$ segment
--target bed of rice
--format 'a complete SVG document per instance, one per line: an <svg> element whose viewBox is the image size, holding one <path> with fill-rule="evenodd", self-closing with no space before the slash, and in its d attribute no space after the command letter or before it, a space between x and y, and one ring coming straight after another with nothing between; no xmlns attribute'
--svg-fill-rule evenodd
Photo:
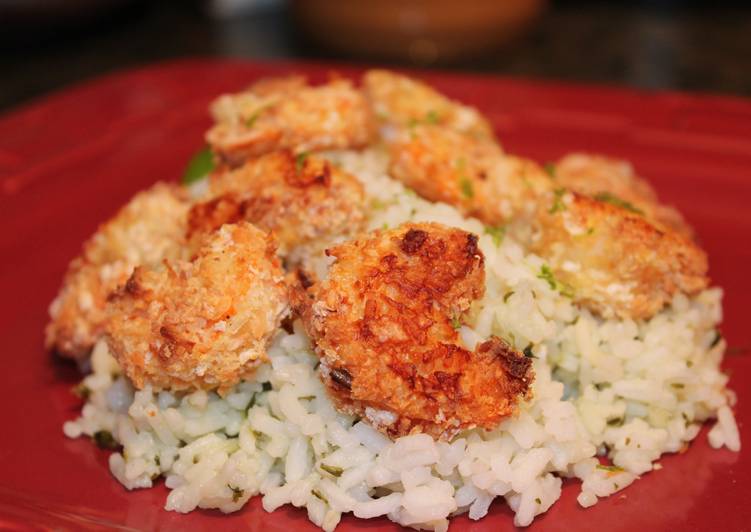
<svg viewBox="0 0 751 532"><path fill-rule="evenodd" d="M629 485L640 475L657 468L661 453L678 451L696 437L704 420L718 419L708 434L711 446L740 450L740 439L731 409L735 399L719 366L725 345L715 328L722 318L721 289L712 288L691 299L678 295L669 307L649 321L603 320L575 306L541 275L543 261L496 231L488 235L480 221L464 218L450 206L425 202L386 175L383 153L330 153L331 158L363 180L371 200L370 228L392 227L409 220L440 222L476 233L486 260L487 293L477 310L472 328L462 327L461 334L468 347L494 333L535 357L534 398L494 431L470 430L445 443L420 434L391 441L363 422L335 411L318 377L317 360L299 322L291 335L281 330L269 350L270 362L259 370L255 381L242 383L224 398L201 391L183 395L132 389L103 343L97 345L92 356L92 373L82 381L89 397L79 418L63 425L66 436L113 437L123 448L109 457L111 473L128 489L151 487L161 475L170 491L165 509L186 513L198 507L231 512L240 509L250 497L261 494L267 512L286 504L306 508L311 521L325 530L333 530L344 512L363 518L386 516L400 525L446 531L451 516L467 511L471 519L482 519L494 499L502 497L515 513L515 525L526 526L560 497L562 478L581 479L580 505L587 507ZM317 268L325 274L323 260Z"/></svg>

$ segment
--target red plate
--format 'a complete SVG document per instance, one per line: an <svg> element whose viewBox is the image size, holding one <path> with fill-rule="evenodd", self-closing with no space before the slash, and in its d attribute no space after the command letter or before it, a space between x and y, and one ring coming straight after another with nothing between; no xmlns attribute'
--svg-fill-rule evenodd
<svg viewBox="0 0 751 532"><path fill-rule="evenodd" d="M213 528L270 530L313 529L302 510L287 508L266 515L257 498L239 513L226 516L214 511L198 511L186 516L162 510L167 492L164 486L128 493L108 474L107 454L83 439L69 441L62 433L63 422L76 416L81 403L68 391L79 378L73 366L53 360L42 348L42 332L47 319L47 306L56 293L65 267L88 235L134 193L158 179L177 179L190 155L202 145L202 136L209 123L207 104L216 94L241 88L259 76L295 72L321 79L333 68L345 75L359 75L358 69L295 63L258 64L194 59L115 75L62 92L0 119L0 295L3 301L0 317L0 385L4 399L0 423L0 528L27 528L31 522L60 529L117 525L138 529L184 530ZM709 254L713 281L726 289L724 333L732 349L724 365L732 372L731 387L738 392L737 415L744 444L751 444L751 365L747 348L751 343L747 306L751 298L751 102L739 100L543 83L486 77L425 73L424 78L450 95L480 108L491 118L507 150L545 161L575 149L601 152L632 160L641 174L650 177L664 200L676 204L693 224ZM578 483L566 483L561 500L533 523L532 530L746 530L751 496L751 454L709 449L705 429L685 454L663 458L663 470L650 473L629 488L585 511L577 505ZM512 530L512 513L499 501L479 524L462 517L454 520L452 530ZM387 520L361 521L345 516L340 530L394 528Z"/></svg>

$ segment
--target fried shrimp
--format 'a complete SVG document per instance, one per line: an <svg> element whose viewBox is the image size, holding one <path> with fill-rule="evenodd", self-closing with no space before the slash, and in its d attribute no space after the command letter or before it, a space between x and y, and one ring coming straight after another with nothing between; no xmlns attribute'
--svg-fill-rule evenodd
<svg viewBox="0 0 751 532"><path fill-rule="evenodd" d="M547 259L549 271L540 273L554 287L604 316L638 319L651 317L669 303L676 293L694 294L708 286L706 254L692 242L675 231L660 228L638 213L617 205L560 189L545 203L541 204L535 223L539 231L530 241L530 250Z"/></svg>
<svg viewBox="0 0 751 532"><path fill-rule="evenodd" d="M448 98L429 86L414 79L384 70L370 70L364 75L363 84L366 97L379 124L385 127L387 137L389 128L409 128L421 124L432 124L480 137L492 138L493 132L489 122L476 110Z"/></svg>
<svg viewBox="0 0 751 532"><path fill-rule="evenodd" d="M206 139L221 162L233 168L238 166L248 158L279 149L293 149L296 153L329 149L360 148L371 140L373 129L370 111L361 92L355 89L349 81L339 79L320 86L310 86L300 77L265 79L244 92L221 96L213 102L211 109L216 124L207 132Z"/></svg>
<svg viewBox="0 0 751 532"><path fill-rule="evenodd" d="M222 393L253 373L258 365L266 360L266 347L287 311L287 290L272 237L248 223L235 224L227 224L209 236L191 261L165 261L161 267L137 267L125 285L112 297L108 309L106 336L110 349L127 375L138 389L149 383L157 389L181 390L196 389L217 389Z"/></svg>
<svg viewBox="0 0 751 532"><path fill-rule="evenodd" d="M541 167L532 161L504 154L492 139L476 138L439 126L423 125L413 127L410 135L402 136L389 145L391 158L390 169L391 175L413 189L428 200L444 202L456 206L465 215L477 217L493 225L505 224L516 218L527 218L534 214L539 197L554 188Z"/></svg>
<svg viewBox="0 0 751 532"><path fill-rule="evenodd" d="M641 213L648 219L673 229L687 237L692 237L693 231L676 209L659 203L656 193L650 184L635 173L631 164L625 161L602 156L582 153L572 153L559 160L552 168L552 174L557 185L591 197L625 207L633 212Z"/></svg>
<svg viewBox="0 0 751 532"><path fill-rule="evenodd" d="M305 277L300 278L303 288L294 298L294 304L321 357L321 375L337 406L344 411L366 417L374 426L392 436L422 432L447 439L460 430L476 426L491 428L514 412L519 401L528 396L533 376L530 359L514 351L500 339L494 337L471 350L463 346L457 330L473 302L484 294L484 260L475 235L434 223L405 224L391 231L377 231L368 237L336 246L328 252L336 258L325 281L313 284Z"/></svg>
<svg viewBox="0 0 751 532"><path fill-rule="evenodd" d="M214 198L194 206L189 213L189 233L191 238L213 230L225 223L246 219L265 231L273 231L278 239L281 253L285 255L294 248L322 240L330 242L333 237L352 234L360 228L364 219L364 192L359 180L322 158L312 155L295 155L286 150L252 159L236 170L222 172L211 176L209 187Z"/></svg>
<svg viewBox="0 0 751 532"><path fill-rule="evenodd" d="M69 358L82 359L86 357L95 343L102 336L105 317L105 307L109 294L125 283L136 266L142 264L156 264L165 259L178 259L183 252L185 239L186 217L189 206L182 190L176 186L160 183L134 196L113 218L101 225L95 234L84 244L82 254L72 261L65 275L60 292L50 307L51 320L46 329L46 346Z"/></svg>

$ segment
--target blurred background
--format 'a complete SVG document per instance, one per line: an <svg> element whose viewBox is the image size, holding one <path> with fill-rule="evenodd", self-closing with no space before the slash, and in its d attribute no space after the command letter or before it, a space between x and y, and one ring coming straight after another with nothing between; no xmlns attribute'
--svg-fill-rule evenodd
<svg viewBox="0 0 751 532"><path fill-rule="evenodd" d="M69 84L124 68L189 56L219 56L266 60L295 58L483 72L536 78L624 85L649 89L673 89L751 96L751 7L748 2L684 0L622 1L524 0L141 0L0 0L0 107L2 111Z"/></svg>

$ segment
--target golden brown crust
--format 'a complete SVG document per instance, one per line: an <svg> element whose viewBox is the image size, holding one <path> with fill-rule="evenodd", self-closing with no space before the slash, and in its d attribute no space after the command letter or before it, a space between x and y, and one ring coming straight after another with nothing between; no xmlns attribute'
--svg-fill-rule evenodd
<svg viewBox="0 0 751 532"><path fill-rule="evenodd" d="M323 379L338 407L348 412L366 417L375 426L393 436L422 431L437 437L448 438L459 430L475 426L490 428L515 411L517 402L527 394L533 377L528 359L512 350L500 340L494 338L472 351L463 347L456 328L473 301L482 297L484 290L483 258L475 235L437 224L405 224L391 231L377 231L366 238L339 245L328 251L336 260L330 269L328 279L304 289L312 280L300 277L294 304L315 344L322 361L321 368Z"/></svg>
<svg viewBox="0 0 751 532"><path fill-rule="evenodd" d="M58 295L50 307L51 320L46 329L46 346L69 358L81 359L86 357L97 340L102 336L105 317L105 307L109 294L125 283L135 267L140 264L156 264L165 258L174 259L180 257L183 251L188 203L182 190L178 186L158 183L151 188L137 194L112 218L100 226L95 234L84 244L82 254L71 262Z"/></svg>
<svg viewBox="0 0 751 532"><path fill-rule="evenodd" d="M491 125L476 109L461 104L448 98L429 86L414 79L384 70L369 70L363 78L364 92L376 118L380 125L399 129L408 128L421 124L433 124L477 137L492 138L493 132Z"/></svg>
<svg viewBox="0 0 751 532"><path fill-rule="evenodd" d="M246 159L280 149L291 149L297 153L330 149L359 148L369 143L374 132L369 109L361 92L355 89L349 81L339 79L320 86L309 86L299 77L262 80L245 92L221 96L214 101L211 108L216 123L206 134L207 141L221 162L232 168L241 165Z"/></svg>
<svg viewBox="0 0 751 532"><path fill-rule="evenodd" d="M666 226L689 238L693 237L693 231L675 208L660 204L653 188L646 180L637 176L629 162L599 155L582 153L573 153L565 156L556 163L552 173L556 184L587 196L603 198L633 206L633 210L641 212L645 217L659 226Z"/></svg>
<svg viewBox="0 0 751 532"><path fill-rule="evenodd" d="M219 227L224 223L246 220L266 231L274 232L279 242L280 252L284 255L295 247L354 233L361 228L364 218L364 190L357 179L336 167L328 161L315 155L295 156L288 149L252 159L236 170L219 172L210 177L210 192L215 198L194 206L189 213L189 234L192 240Z"/></svg>
<svg viewBox="0 0 751 532"><path fill-rule="evenodd" d="M107 340L111 351L126 374L138 389L150 384L157 389L183 390L192 389L217 389L222 393L253 373L258 365L266 359L266 345L278 328L287 308L287 290L273 240L264 232L245 222L236 225L228 224L208 236L192 261L165 261L161 268L137 267L123 289L112 297L107 309Z"/></svg>
<svg viewBox="0 0 751 532"><path fill-rule="evenodd" d="M432 201L440 201L456 206L465 215L477 217L492 225L500 225L519 218L528 218L534 213L539 196L553 189L551 182L541 167L532 161L504 154L492 139L476 138L440 126L423 125L412 128L410 135L402 136L389 145L391 157L390 171L392 176L414 189L420 195Z"/></svg>
<svg viewBox="0 0 751 532"><path fill-rule="evenodd" d="M544 257L558 280L572 288L575 299L603 315L637 319L651 317L671 301L673 295L680 292L694 294L708 286L706 255L693 242L672 230L658 228L641 215L615 205L572 192L559 192L540 205L535 223L539 234L529 242L531 250Z"/></svg>

